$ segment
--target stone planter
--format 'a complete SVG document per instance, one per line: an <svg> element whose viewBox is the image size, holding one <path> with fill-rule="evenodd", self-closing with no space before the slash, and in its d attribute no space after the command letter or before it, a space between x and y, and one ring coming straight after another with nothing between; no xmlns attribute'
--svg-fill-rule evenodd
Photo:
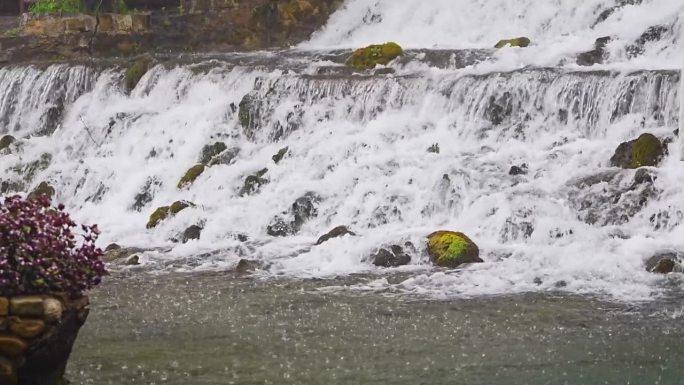
<svg viewBox="0 0 684 385"><path fill-rule="evenodd" d="M77 299L71 299L63 295L28 295L30 296L0 297L0 385L52 385L61 384L69 357L78 332L88 316L88 297L84 296Z"/></svg>

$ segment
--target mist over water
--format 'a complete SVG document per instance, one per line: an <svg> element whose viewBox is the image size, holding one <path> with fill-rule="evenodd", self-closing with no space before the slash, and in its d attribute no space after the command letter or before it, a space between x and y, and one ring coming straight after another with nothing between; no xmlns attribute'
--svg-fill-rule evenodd
<svg viewBox="0 0 684 385"><path fill-rule="evenodd" d="M418 53L408 53L416 60L389 65L397 72L389 75L320 74L318 68L340 66L322 59L309 65L246 66L224 59L152 68L129 95L122 88L123 70L76 65L0 68L0 133L25 139L0 158L3 181L22 184L24 192L47 180L78 221L100 224L102 246L112 243L158 249L141 255L142 264L154 271L232 269L241 258L256 259L269 266L266 276L327 277L357 273L382 273L368 258L380 246L410 242L418 247L409 265L395 269L410 272L408 279L392 284L383 275L358 290L383 290L448 297L554 290L602 295L621 300L642 300L661 295L664 278L645 272L644 261L656 253L684 249L684 170L675 135L680 113L680 64L684 59L679 44L682 4L673 0L650 1L619 7L599 24L594 22L613 3L605 0L552 2L473 0L454 6L452 1L349 1L313 39L290 54L309 60L308 50L325 51L393 40L409 48L486 49L502 38L528 35L534 42L529 49L506 48L462 66L433 64ZM442 229L465 231L479 246L485 263L450 272L433 269L423 249L426 234ZM635 185L636 171L611 168L608 162L618 144L646 132L674 140L661 167L646 170L653 182ZM307 192L318 196L317 216L305 222L297 235L279 238L267 235L267 225ZM189 188L177 189L178 181L199 159L203 146L219 141L239 150L233 162L209 167ZM574 65L574 54L592 49L595 38L612 34L608 63L587 69ZM196 204L150 230L144 228L152 210L179 200ZM632 58L625 49L652 25L668 25L668 30ZM247 94L253 100L255 131L245 131L239 121L239 104ZM254 195L240 195L245 178L266 167L266 183ZM359 236L338 238L314 247L317 237L338 225L347 225ZM193 223L203 225L201 239L182 244L170 241ZM26 167L44 156L48 153L52 160L26 181ZM509 168L525 164L528 175L509 176ZM271 157L286 146L288 154L276 165ZM147 191L149 198L141 207L135 207L136 197ZM452 51L453 62L469 52ZM51 127L56 111L61 111L57 126ZM439 153L426 151L437 143Z"/></svg>

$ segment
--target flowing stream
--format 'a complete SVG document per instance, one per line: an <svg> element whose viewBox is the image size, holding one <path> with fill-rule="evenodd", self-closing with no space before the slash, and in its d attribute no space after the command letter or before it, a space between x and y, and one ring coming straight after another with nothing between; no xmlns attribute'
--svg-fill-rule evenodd
<svg viewBox="0 0 684 385"><path fill-rule="evenodd" d="M127 293L120 274L134 273L157 278L231 270L244 258L262 266L251 276L269 294L282 282L301 283L307 292L352 295L340 301L363 313L367 294L384 306L404 308L406 298L423 298L427 319L468 298L491 311L510 301L528 304L541 318L547 305L575 318L602 302L628 313L629 303L650 303L681 298L681 275L659 276L646 271L644 262L657 253L684 251L684 170L678 136L684 9L680 0L608 1L463 0L456 6L448 0L349 0L311 40L287 51L170 57L156 56L156 63L129 93L124 86L125 62L100 62L0 67L0 135L11 134L19 140L0 155L0 181L3 194L28 192L44 180L54 187L56 201L63 202L78 222L100 224L102 247L112 242L123 246L144 248L138 267L111 266L117 276L95 298L109 291ZM424 249L426 234L443 229L463 231L479 245L484 263L450 271L433 268ZM670 144L662 164L637 171L612 168L609 161L618 145L648 131ZM355 74L343 65L350 48L392 40L408 48L404 57L379 70ZM382 246L412 243L410 264L389 270L372 265L370 256ZM200 162L203 147L219 142L226 146L220 161L208 168L190 185L179 189L178 182L190 167ZM313 206L298 228L285 236L268 235L271 224L293 219L292 205L303 197ZM105 373L79 352L75 367L85 371L84 383L111 383L118 370L104 363ZM154 209L183 199L194 204L151 229L145 227ZM595 48L595 39L610 35L601 63L588 67L577 65L577 55ZM93 314L95 326L85 332L84 350L92 352L94 342L121 337L101 332L105 321ZM491 49L496 40L529 35L531 47ZM320 235L341 224L356 233L313 246ZM207 370L184 368L194 383L222 383L220 377L202 379ZM160 314L173 318L174 294L161 294ZM177 329L161 326L159 332L187 347L190 342ZM194 224L202 228L200 239L177 243L183 231ZM418 365L405 383L453 383L440 376L420 381ZM618 334L646 328L642 310ZM300 376L284 383L322 383L334 377ZM258 173L261 186L245 193L245 179ZM570 311L549 305L556 294L573 305ZM269 376L234 383L280 383ZM656 317L665 324L679 310L675 300L670 313ZM271 365L291 365L274 357L258 370L272 370ZM343 364L329 375L354 377ZM650 352L631 362L638 366L658 355ZM474 374L470 383L499 383ZM658 371L654 366L646 377L614 377L652 380ZM152 321L142 313L123 322ZM508 175L512 165L526 171L525 175ZM338 383L390 383L371 376L367 381ZM288 151L277 163L272 157L285 147ZM148 362L142 373L162 366ZM167 278L173 288L183 286L174 278ZM540 371L549 363L532 360ZM660 340L659 333L638 338ZM148 282L140 290L158 290ZM311 308L301 314L323 314ZM282 294L293 301L294 290ZM520 338L535 338L527 330ZM505 358L496 367L508 368ZM204 317L202 309L191 316Z"/></svg>

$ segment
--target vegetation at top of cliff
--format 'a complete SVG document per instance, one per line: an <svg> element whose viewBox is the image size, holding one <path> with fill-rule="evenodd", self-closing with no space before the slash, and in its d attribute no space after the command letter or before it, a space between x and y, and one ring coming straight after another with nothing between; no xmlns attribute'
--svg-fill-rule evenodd
<svg viewBox="0 0 684 385"><path fill-rule="evenodd" d="M53 13L78 13L84 11L83 4L80 0L39 0L29 7L30 12L34 14Z"/></svg>

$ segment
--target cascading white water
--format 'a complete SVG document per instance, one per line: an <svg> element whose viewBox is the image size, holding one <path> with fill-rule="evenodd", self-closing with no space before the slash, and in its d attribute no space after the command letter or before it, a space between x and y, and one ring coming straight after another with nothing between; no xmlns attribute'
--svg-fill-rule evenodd
<svg viewBox="0 0 684 385"><path fill-rule="evenodd" d="M143 255L142 261L156 269L216 269L234 266L239 258L259 259L270 265L269 274L320 276L379 271L367 258L377 247L410 241L419 248L409 266L397 268L412 272L409 280L391 285L381 277L365 289L398 290L439 296L493 294L548 289L607 294L622 299L645 299L657 292L659 278L644 271L643 260L660 251L684 249L684 194L679 187L684 179L679 146L674 146L660 168L649 170L654 182L636 186L634 171L609 168L609 159L619 143L647 132L670 138L679 118L680 75L667 60L680 54L670 47L672 34L650 44L641 57L625 61L624 68L649 68L637 71L580 71L572 64L554 69L531 67L503 73L512 53L532 64L534 51L506 49L468 68L435 68L429 65L395 64L395 76L316 75L317 63L304 70L248 68L218 61L167 69L159 65L146 74L129 96L121 87L121 71L67 65L0 69L0 97L0 134L10 133L23 140L0 156L4 184L26 191L46 179L56 188L56 199L64 203L79 221L100 223L103 243L165 249ZM348 20L364 17L368 5L351 0L307 46L324 48L371 43L367 38L405 41L408 46L485 47L491 39L529 34L550 47L554 63L580 46L565 43L582 40L592 45L595 33L587 31L610 2L602 0L575 2L561 1L516 14L513 24L501 21L528 2L463 1L461 23L449 22L444 10L454 6L440 0L415 8L417 1L374 2L372 21L355 27ZM427 233L441 229L463 230L479 244L485 263L449 273L433 271L422 249ZM621 7L596 29L622 25L621 45L652 24L671 17L673 28L679 28L675 0ZM304 223L299 234L280 238L267 235L267 225L307 192L318 196L317 216ZM209 167L188 189L175 186L187 169L198 162L203 146L219 141L239 150L232 163ZM178 200L187 200L197 204L149 230L144 227L152 210ZM266 183L253 195L240 196L245 177L267 167ZM358 236L335 239L314 248L317 237L333 227L348 224ZM200 223L204 227L201 238L181 245L169 241L189 226ZM58 102L65 106L54 134L44 135L49 109ZM249 94L254 130L244 130L240 123L239 104ZM624 28L633 12L655 9L654 3L662 4L648 19ZM49 164L36 166L33 179L26 179L26 167L37 163L45 153L52 155ZM528 175L510 176L509 167L525 163ZM467 30L457 45L446 44L446 35ZM270 158L286 145L289 153L277 164ZM639 63L662 61L660 68ZM440 153L426 151L436 143ZM559 24L547 22L555 14Z"/></svg>

